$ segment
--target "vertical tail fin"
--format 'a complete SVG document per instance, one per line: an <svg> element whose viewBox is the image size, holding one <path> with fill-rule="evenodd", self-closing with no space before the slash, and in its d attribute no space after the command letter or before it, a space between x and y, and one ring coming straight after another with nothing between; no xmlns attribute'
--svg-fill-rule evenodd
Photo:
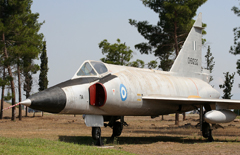
<svg viewBox="0 0 240 155"><path fill-rule="evenodd" d="M194 24L189 33L187 38L184 43L182 48L179 53L170 71L171 72L175 72L180 75L184 76L188 76L193 77L191 76L196 76L196 73L201 73L202 57L202 13L200 13L197 18L197 19Z"/></svg>

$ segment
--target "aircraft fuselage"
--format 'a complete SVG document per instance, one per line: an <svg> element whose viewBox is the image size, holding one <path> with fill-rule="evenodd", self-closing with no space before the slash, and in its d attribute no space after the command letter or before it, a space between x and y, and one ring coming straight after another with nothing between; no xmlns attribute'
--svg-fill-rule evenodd
<svg viewBox="0 0 240 155"><path fill-rule="evenodd" d="M151 116L179 112L183 112L195 109L197 107L186 105L182 105L180 110L179 105L169 104L162 102L155 103L154 101L149 102L142 99L142 96L156 96L154 95L169 97L188 97L211 98L216 99L220 97L219 93L206 82L197 78L176 76L175 74L168 72L146 69L142 69L130 67L120 66L105 64L109 71L108 73L102 76L97 75L97 76L82 77L74 76L71 80L64 82L46 90L44 90L48 93L40 92L49 95L52 90L61 89L63 93L58 93L59 99L52 99L57 101L56 106L61 105L61 108L56 111L49 111L49 107L40 105L47 108L42 110L56 113L69 114L91 114L100 115L123 116ZM106 102L101 105L90 105L91 96L95 96L96 94L91 95L90 86L97 84L104 89L102 94L98 95L98 97L102 95ZM30 107L34 108L34 100ZM34 98L34 94L30 99ZM56 94L52 95L56 97ZM45 101L43 104L47 104ZM63 104L57 104L61 102Z"/></svg>

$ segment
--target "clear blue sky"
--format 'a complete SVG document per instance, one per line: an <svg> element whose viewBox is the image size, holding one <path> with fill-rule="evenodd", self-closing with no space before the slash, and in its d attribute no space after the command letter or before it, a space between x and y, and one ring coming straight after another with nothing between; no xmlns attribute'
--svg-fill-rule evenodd
<svg viewBox="0 0 240 155"><path fill-rule="evenodd" d="M47 49L49 61L49 70L48 75L49 83L49 87L66 80L70 79L82 63L84 61L89 59L94 60L98 60L103 57L98 45L102 40L106 39L111 43L115 43L117 38L126 43L134 52L134 56L133 60L138 59L142 59L146 63L156 58L151 55L141 55L140 52L134 49L134 45L141 42L144 42L144 38L138 33L136 28L132 26L128 23L128 19L135 19L139 21L147 20L152 24L156 24L158 20L158 14L155 13L150 9L144 6L140 0L123 0L119 1L107 0L101 1L97 0L85 1L73 0L69 1L63 0L33 0L32 12L38 12L40 15L39 22L45 21L45 22L40 31L44 35L47 42ZM203 37L206 38L208 43L211 47L211 52L212 52L216 62L213 73L214 80L212 84L215 88L221 92L218 85L223 83L224 77L223 73L228 71L231 73L236 72L236 62L239 57L229 54L230 45L233 45L233 28L239 26L240 26L240 17L238 17L230 10L234 6L239 6L239 0L209 0L197 10L197 14L202 11L203 15L203 22L207 24L207 35ZM234 94L233 99L240 99L240 88L237 87L240 82L239 75L235 74L235 78L234 87L232 93ZM203 48L203 55L205 55L207 48ZM203 67L205 62L203 57Z"/></svg>

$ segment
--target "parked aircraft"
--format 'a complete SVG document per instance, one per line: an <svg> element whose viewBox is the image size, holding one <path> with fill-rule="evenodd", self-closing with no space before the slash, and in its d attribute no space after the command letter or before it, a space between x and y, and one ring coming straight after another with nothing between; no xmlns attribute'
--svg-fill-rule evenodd
<svg viewBox="0 0 240 155"><path fill-rule="evenodd" d="M202 23L202 16L200 12L185 42L170 71L166 72L157 70L136 68L132 67L107 64L101 62L88 60L83 63L71 79L40 92L33 95L21 103L31 108L52 113L69 114L84 114L85 124L92 128L92 137L97 140L97 144L101 145L101 127L108 126L113 129L112 138L120 135L126 122L124 120L124 116L156 116L174 113L181 113L196 109L200 109L200 120L202 136L213 142L212 131L210 124L223 123L233 121L236 117L235 113L226 109L240 109L240 100L233 100L219 99L220 95L218 91L213 88L209 83L209 71L202 69Z"/></svg>

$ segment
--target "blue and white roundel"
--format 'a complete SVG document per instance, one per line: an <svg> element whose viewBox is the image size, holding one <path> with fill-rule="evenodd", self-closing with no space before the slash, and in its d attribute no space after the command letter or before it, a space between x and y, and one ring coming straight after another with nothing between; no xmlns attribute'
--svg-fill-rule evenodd
<svg viewBox="0 0 240 155"><path fill-rule="evenodd" d="M124 101L127 99L127 91L126 87L122 84L120 86L120 92L121 100Z"/></svg>

